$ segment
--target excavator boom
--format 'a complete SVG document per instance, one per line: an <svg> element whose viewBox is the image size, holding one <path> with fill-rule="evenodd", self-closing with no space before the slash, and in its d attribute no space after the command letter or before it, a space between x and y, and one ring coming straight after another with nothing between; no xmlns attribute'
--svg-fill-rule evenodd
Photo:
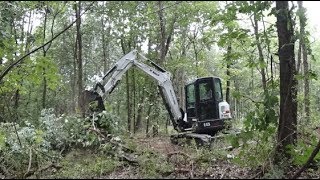
<svg viewBox="0 0 320 180"><path fill-rule="evenodd" d="M121 58L106 74L103 78L101 82L99 82L95 85L94 89L90 91L86 91L87 96L92 98L87 98L89 102L92 101L98 101L99 111L104 110L103 102L107 95L111 93L118 84L123 76L130 68L134 66L138 68L147 74L158 82L159 89L167 109L170 115L171 120L174 127L177 131L183 131L183 124L184 114L183 110L179 107L175 93L172 84L170 77L171 77L171 74L142 55L135 50L133 50ZM150 61L154 67L151 67L139 61L138 60L138 56L142 59L146 61Z"/></svg>

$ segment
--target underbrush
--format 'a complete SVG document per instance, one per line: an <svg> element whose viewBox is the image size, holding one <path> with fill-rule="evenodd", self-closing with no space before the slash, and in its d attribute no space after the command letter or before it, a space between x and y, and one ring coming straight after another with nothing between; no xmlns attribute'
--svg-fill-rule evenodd
<svg viewBox="0 0 320 180"><path fill-rule="evenodd" d="M93 130L92 121L88 119L84 119L74 116L64 116L56 117L54 114L53 109L44 109L41 114L37 122L32 123L26 120L22 124L5 123L0 124L0 173L4 175L7 178L24 178L38 173L45 166L60 161L64 153L71 150L74 147L91 147L100 145L100 140ZM100 124L105 127L105 131L116 134L118 130L116 124L119 120L114 116L104 111L95 117L99 118ZM94 118L94 122L98 120L98 118ZM38 123L38 126L33 125Z"/></svg>

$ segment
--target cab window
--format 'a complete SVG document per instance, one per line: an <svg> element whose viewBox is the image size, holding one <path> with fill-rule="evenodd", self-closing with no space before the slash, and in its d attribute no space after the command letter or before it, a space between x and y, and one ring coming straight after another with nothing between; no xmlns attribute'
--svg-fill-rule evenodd
<svg viewBox="0 0 320 180"><path fill-rule="evenodd" d="M191 84L187 86L187 104L188 108L190 107L194 107L195 99L195 91L194 84Z"/></svg>
<svg viewBox="0 0 320 180"><path fill-rule="evenodd" d="M212 98L212 89L210 87L210 83L206 82L204 83L200 83L199 85L200 101L208 100Z"/></svg>
<svg viewBox="0 0 320 180"><path fill-rule="evenodd" d="M215 95L215 99L218 101L222 101L223 95L222 97L222 92L221 83L220 79L214 79L214 85Z"/></svg>

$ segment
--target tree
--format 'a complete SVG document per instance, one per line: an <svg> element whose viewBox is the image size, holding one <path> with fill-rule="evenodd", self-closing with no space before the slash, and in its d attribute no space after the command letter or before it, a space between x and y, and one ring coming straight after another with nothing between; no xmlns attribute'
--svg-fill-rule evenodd
<svg viewBox="0 0 320 180"><path fill-rule="evenodd" d="M302 53L303 64L304 84L304 112L306 117L305 118L306 122L309 122L310 118L310 107L309 84L309 71L308 58L307 39L305 31L306 23L307 19L306 18L305 9L303 5L302 1L298 1L298 7L300 26L299 42L298 59L297 70L299 73L301 61L301 55Z"/></svg>
<svg viewBox="0 0 320 180"><path fill-rule="evenodd" d="M297 95L297 88L296 90L297 81L295 78L296 73L296 69L294 52L294 48L293 27L292 20L290 12L288 8L288 1L276 1L277 19L276 23L278 35L278 45L279 47L278 52L280 64L280 117L278 127L278 135L276 151L277 153L275 161L279 162L281 156L284 155L290 159L290 156L286 150L287 145L291 145L295 143L297 139L297 103L296 99Z"/></svg>
<svg viewBox="0 0 320 180"><path fill-rule="evenodd" d="M80 16L81 8L81 1L79 1L78 4L75 4L75 8L77 21L76 23L77 35L77 56L77 60L78 72L77 76L78 76L77 80L78 88L78 106L81 113L84 118L85 114L85 111L83 101L82 90L83 92L83 78L82 57L82 43L80 27L81 27L81 20Z"/></svg>

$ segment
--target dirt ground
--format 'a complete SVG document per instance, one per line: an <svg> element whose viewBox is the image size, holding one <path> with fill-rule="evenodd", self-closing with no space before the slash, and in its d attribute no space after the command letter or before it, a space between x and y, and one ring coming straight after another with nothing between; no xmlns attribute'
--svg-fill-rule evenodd
<svg viewBox="0 0 320 180"><path fill-rule="evenodd" d="M174 166L167 174L155 175L155 177L159 177L165 179L245 179L265 178L259 170L241 166L232 161L232 157L214 157L214 154L205 154L212 150L219 147L215 145L206 151L201 151L204 149L197 149L186 146L183 146L172 144L169 137L165 136L163 137L146 138L144 137L136 137L129 140L135 143L137 145L136 150L140 152L148 151L158 155L157 157L162 156L162 160L169 162ZM82 151L75 150L66 156L61 163L61 170L46 172L50 174L41 178L75 178L106 179L141 179L153 177L152 175L144 173L143 164L133 165L129 163L123 163L119 166L112 166L108 163L104 164L105 166L97 166L99 162L109 161L110 157L104 155L102 156L96 152L88 150ZM303 173L300 178L311 178L319 179L319 173L316 173L308 171ZM97 174L97 168L104 170L107 168L111 169L108 172ZM227 153L237 153L237 148ZM296 173L296 170L291 171ZM289 178L291 175L287 174ZM158 163L164 163L163 161ZM96 168L91 167L96 166Z"/></svg>
<svg viewBox="0 0 320 180"><path fill-rule="evenodd" d="M195 161L193 156L194 150L184 147L177 145L171 143L169 137L157 137L153 138L136 138L135 140L137 144L141 147L149 149L160 154L165 157L170 157L170 161L174 163L175 167L174 172L164 178L190 178L221 179L242 179L253 178L260 174L256 174L248 168L244 168L236 165L230 161L220 160L217 159L214 163L205 163L205 165ZM136 168L132 167L126 167L113 172L105 178L114 178L118 179L129 178L143 178L138 175ZM173 157L179 155L185 160L177 160L177 157Z"/></svg>

